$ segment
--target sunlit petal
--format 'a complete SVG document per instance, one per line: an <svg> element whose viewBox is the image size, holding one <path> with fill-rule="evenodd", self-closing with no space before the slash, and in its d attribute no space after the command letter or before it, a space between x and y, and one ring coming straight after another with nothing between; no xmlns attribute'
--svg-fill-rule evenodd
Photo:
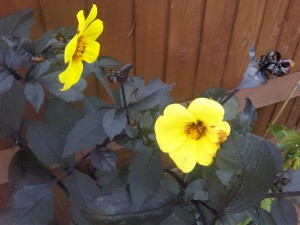
<svg viewBox="0 0 300 225"><path fill-rule="evenodd" d="M68 61L72 60L72 58L76 50L78 37L79 36L75 35L66 46L65 49L64 59L65 63L70 62Z"/></svg>
<svg viewBox="0 0 300 225"><path fill-rule="evenodd" d="M168 106L167 106L164 111L164 116L166 116L172 118L177 121L182 122L186 124L194 122L195 124L196 120L192 114L183 106L179 104L172 104Z"/></svg>
<svg viewBox="0 0 300 225"><path fill-rule="evenodd" d="M155 130L156 136L159 146L162 151L167 153L172 151L181 146L183 142L187 139L187 137L184 133L184 126L181 125L183 124L177 123L173 123L173 120L167 117L161 116L157 119L157 120L155 124Z"/></svg>
<svg viewBox="0 0 300 225"><path fill-rule="evenodd" d="M100 20L98 19L94 21L82 32L82 36L83 36L91 40L96 40L102 32L103 30L103 22Z"/></svg>
<svg viewBox="0 0 300 225"><path fill-rule="evenodd" d="M198 150L199 154L197 155L202 155L202 154L206 155L207 154L211 155L215 155L218 149L218 148L217 144L213 143L209 138L210 137L205 136L204 137L198 140Z"/></svg>
<svg viewBox="0 0 300 225"><path fill-rule="evenodd" d="M197 151L197 141L190 139L186 139L186 141L178 148L176 150L169 153L170 156L177 166L180 169L185 173L187 173L191 171L195 166L197 161L198 156Z"/></svg>
<svg viewBox="0 0 300 225"><path fill-rule="evenodd" d="M83 70L83 66L82 62L78 62L80 63L70 63L66 70L62 72L59 76L59 79L61 83L64 83L64 85L62 89L60 90L64 91L69 90L71 86L75 84L79 81L81 74Z"/></svg>
<svg viewBox="0 0 300 225"><path fill-rule="evenodd" d="M97 7L94 3L92 7L92 8L87 18L86 17L85 25L88 26L94 19L95 21L95 19L97 15Z"/></svg>
<svg viewBox="0 0 300 225"><path fill-rule="evenodd" d="M100 50L100 45L99 43L95 41L93 41L89 42L86 46L85 51L83 54L82 60L83 60L89 63L93 63L97 58L99 54Z"/></svg>
<svg viewBox="0 0 300 225"><path fill-rule="evenodd" d="M193 115L197 120L204 121L209 124L214 124L215 122L219 122L223 120L224 114L224 108L217 102L213 100L205 98L197 98L189 105L188 109Z"/></svg>
<svg viewBox="0 0 300 225"><path fill-rule="evenodd" d="M83 10L80 10L77 14L78 26L78 30L80 33L84 31L86 27L85 23L85 19Z"/></svg>

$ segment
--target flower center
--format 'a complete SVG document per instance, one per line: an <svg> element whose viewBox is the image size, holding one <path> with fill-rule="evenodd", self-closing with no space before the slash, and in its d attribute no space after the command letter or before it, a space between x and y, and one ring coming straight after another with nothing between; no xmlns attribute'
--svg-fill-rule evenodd
<svg viewBox="0 0 300 225"><path fill-rule="evenodd" d="M83 61L82 60L83 54L85 51L85 50L87 43L86 39L83 37L79 37L77 43L77 44L75 52L73 56L73 60L77 62Z"/></svg>
<svg viewBox="0 0 300 225"><path fill-rule="evenodd" d="M189 124L185 127L185 133L188 137L192 139L197 140L201 138L205 132L205 127L201 121L197 121L197 123L193 123Z"/></svg>

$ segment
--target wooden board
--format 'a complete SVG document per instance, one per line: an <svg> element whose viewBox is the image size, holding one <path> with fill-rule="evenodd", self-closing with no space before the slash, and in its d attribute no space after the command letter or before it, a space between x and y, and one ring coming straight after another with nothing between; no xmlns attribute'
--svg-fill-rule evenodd
<svg viewBox="0 0 300 225"><path fill-rule="evenodd" d="M222 74L224 69L226 65L225 63L230 42L231 38L233 34L233 26L235 21L236 11L238 6L237 1L233 0L230 1L226 0L214 0L206 2L205 14L202 35L201 41L200 52L196 74L196 78L194 84L194 88L193 93L196 98L199 94L208 89L212 87L221 86ZM236 66L240 66L240 62L239 64Z"/></svg>
<svg viewBox="0 0 300 225"><path fill-rule="evenodd" d="M205 5L203 0L197 1L189 0L185 1L179 0L171 0L170 10L167 46L166 60L165 81L168 83L174 83L175 85L172 90L171 94L177 101L185 101L192 98L193 90L193 81L195 77L194 74L197 69L199 50L201 39L201 29L203 21L203 14Z"/></svg>
<svg viewBox="0 0 300 225"><path fill-rule="evenodd" d="M134 0L135 39L135 59L136 75L141 75L145 77L146 82L156 77L164 80L165 66L165 61L166 45L168 25L169 3L168 1L152 0L154 1L142 0Z"/></svg>

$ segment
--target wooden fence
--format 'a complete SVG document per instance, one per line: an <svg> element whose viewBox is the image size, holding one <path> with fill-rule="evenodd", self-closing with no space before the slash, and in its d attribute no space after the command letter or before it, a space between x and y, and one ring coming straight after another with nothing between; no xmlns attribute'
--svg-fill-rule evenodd
<svg viewBox="0 0 300 225"><path fill-rule="evenodd" d="M300 63L299 39L300 35L300 0L151 0L17 0L5 1L0 0L0 17L25 8L35 8L35 21L32 35L32 39L36 39L46 31L63 25L77 26L76 13L82 9L88 12L94 2L99 8L99 17L104 21L104 31L99 39L101 44L101 55L110 55L125 63L134 63L133 74L144 76L147 82L155 76L167 82L176 84L172 92L175 101L180 102L190 100L198 96L203 90L216 86L231 90L241 81L248 62L248 50L252 41L255 45L257 57L270 51L277 50L286 58L291 58L295 63L291 75L273 81L259 89L245 90L239 94L240 98L251 97L258 108L258 121L254 130L258 134L263 134L267 126L279 110L283 101L299 79ZM286 107L278 122L292 128L300 128L300 122L300 93L298 90ZM10 153L6 151L0 151L0 183L6 182L6 169ZM101 85L91 78L86 92L89 96L96 94L106 100L106 96Z"/></svg>

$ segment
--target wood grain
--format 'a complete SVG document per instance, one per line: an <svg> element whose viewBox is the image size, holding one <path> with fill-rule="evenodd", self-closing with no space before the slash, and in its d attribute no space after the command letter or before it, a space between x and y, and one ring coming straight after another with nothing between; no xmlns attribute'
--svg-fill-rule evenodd
<svg viewBox="0 0 300 225"><path fill-rule="evenodd" d="M156 77L164 80L165 64L166 45L168 25L169 3L168 1L152 0L154 1L142 0L135 0L134 3L135 37L135 57L136 75L140 75L145 77L146 82Z"/></svg>
<svg viewBox="0 0 300 225"><path fill-rule="evenodd" d="M165 81L168 83L174 83L175 85L172 90L171 95L179 101L185 101L192 98L194 74L197 69L199 50L201 39L201 29L203 21L203 14L205 5L203 0L197 1L189 0L185 1L179 0L171 0L170 10L167 46L166 60Z"/></svg>
<svg viewBox="0 0 300 225"><path fill-rule="evenodd" d="M232 35L236 12L238 5L238 1L232 0L229 1L225 0L213 0L211 1L207 1L205 10L205 14L200 49L200 53L194 86L194 97L199 96L204 90L221 85L222 75L224 69L226 65L225 63L230 42ZM241 66L239 61L237 66ZM236 43L237 45L240 43Z"/></svg>

